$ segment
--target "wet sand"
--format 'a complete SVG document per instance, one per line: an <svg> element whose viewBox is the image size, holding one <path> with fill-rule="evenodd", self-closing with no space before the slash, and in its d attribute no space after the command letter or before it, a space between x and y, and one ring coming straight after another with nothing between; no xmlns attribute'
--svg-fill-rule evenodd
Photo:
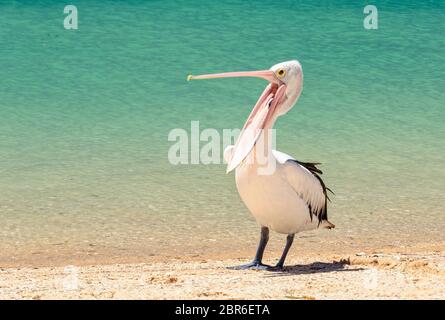
<svg viewBox="0 0 445 320"><path fill-rule="evenodd" d="M291 255L283 272L229 270L225 267L246 262L246 259L233 259L210 257L183 258L162 262L86 265L55 266L51 267L4 267L0 269L0 299L7 299L252 299L445 299L445 245L433 245L427 250L423 248L413 248L399 252L395 249L344 254L339 255L319 254Z"/></svg>

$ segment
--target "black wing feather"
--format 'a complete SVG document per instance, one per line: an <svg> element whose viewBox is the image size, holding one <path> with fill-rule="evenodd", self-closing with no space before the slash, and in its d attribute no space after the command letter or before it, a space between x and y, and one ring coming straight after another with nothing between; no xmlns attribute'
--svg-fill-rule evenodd
<svg viewBox="0 0 445 320"><path fill-rule="evenodd" d="M328 220L327 213L327 201L330 200L327 194L327 191L332 192L330 193L334 194L331 189L327 188L324 182L320 176L324 173L319 169L316 166L321 164L319 163L303 162L302 161L294 160L289 160L295 162L300 165L304 167L316 177L320 183L322 187L323 193L325 196L325 202L322 208L317 211L313 210L312 206L308 203L309 213L310 211L311 221L314 214L315 215L317 216L319 220L319 224L324 220Z"/></svg>

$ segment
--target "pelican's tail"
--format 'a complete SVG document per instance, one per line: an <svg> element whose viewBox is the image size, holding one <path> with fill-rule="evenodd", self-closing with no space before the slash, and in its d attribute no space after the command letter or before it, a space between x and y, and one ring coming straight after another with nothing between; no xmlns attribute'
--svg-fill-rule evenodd
<svg viewBox="0 0 445 320"><path fill-rule="evenodd" d="M327 229L331 229L335 228L335 225L330 222L327 220L322 220L320 223L319 227L325 228Z"/></svg>

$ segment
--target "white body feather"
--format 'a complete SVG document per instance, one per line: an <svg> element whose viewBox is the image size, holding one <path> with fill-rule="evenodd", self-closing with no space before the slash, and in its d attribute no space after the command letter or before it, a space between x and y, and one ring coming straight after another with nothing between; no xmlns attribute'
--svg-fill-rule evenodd
<svg viewBox="0 0 445 320"><path fill-rule="evenodd" d="M290 156L279 151L273 150L271 155L274 159L268 159L276 162L276 168L271 175L258 175L257 164L249 164L244 162L236 168L236 183L238 191L243 201L259 224L280 233L289 234L315 229L319 226L319 221L318 217L310 214L309 204L314 212L318 212L325 204L325 195L319 180L307 169L299 164ZM228 146L223 155L228 159L234 146ZM325 219L320 226L325 227L334 227Z"/></svg>

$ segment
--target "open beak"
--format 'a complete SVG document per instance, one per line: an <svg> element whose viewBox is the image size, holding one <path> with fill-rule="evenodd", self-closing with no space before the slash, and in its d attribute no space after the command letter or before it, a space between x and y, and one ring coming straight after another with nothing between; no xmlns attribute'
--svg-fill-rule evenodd
<svg viewBox="0 0 445 320"><path fill-rule="evenodd" d="M277 106L285 94L286 89L286 85L278 79L276 77L274 72L270 70L262 70L260 71L234 72L200 75L196 76L190 75L187 78L188 81L193 80L220 78L239 77L255 77L264 79L270 82L263 92L255 105L241 131L234 148L231 156L228 161L227 172L228 173L237 167L247 156L251 151L264 129L268 129L270 121L273 117Z"/></svg>

